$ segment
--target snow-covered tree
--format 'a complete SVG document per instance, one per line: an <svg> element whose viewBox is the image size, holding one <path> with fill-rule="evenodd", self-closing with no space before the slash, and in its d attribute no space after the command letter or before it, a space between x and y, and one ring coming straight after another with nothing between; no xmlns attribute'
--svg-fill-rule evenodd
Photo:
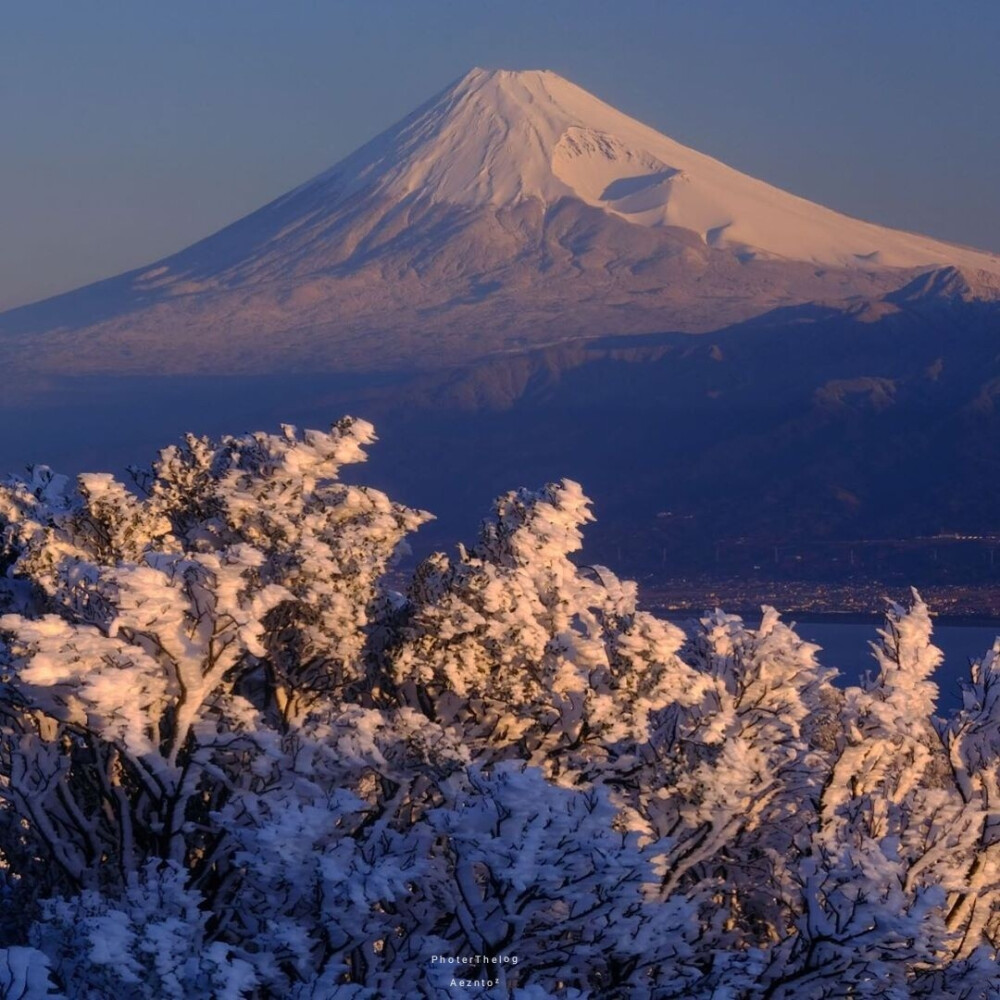
<svg viewBox="0 0 1000 1000"><path fill-rule="evenodd" d="M136 495L109 476L81 476L75 487L43 469L0 490L12 600L22 608L0 619L7 636L8 697L4 701L4 799L15 820L40 842L67 886L95 888L124 881L150 857L171 859L195 868L217 864L210 815L238 789L255 787L254 759L265 758L289 721L324 693L337 695L364 679L367 612L377 600L376 585L404 532L424 519L375 491L343 486L335 480L341 464L364 457L360 447L374 438L370 424L347 420L325 433L250 435L214 443L189 437L185 450L167 449L144 482L146 496Z"/></svg>
<svg viewBox="0 0 1000 1000"><path fill-rule="evenodd" d="M970 682L964 689L963 707L949 723L941 728L961 806L952 822L951 844L946 840L941 856L935 859L942 872L942 882L949 891L946 925L959 938L958 953L963 959L984 947L1000 947L1000 642L999 638L983 659L972 663Z"/></svg>
<svg viewBox="0 0 1000 1000"><path fill-rule="evenodd" d="M963 709L948 721L935 718L937 652L924 602L892 607L874 649L877 672L859 687L839 689L811 646L767 607L758 626L717 610L685 632L639 607L637 586L579 558L590 502L573 481L501 496L473 547L424 559L397 594L386 583L396 555L429 515L338 479L342 465L362 460L375 432L365 421L345 419L328 430L185 439L127 485L104 473L68 480L40 467L0 488L0 994L28 999L128 997L364 998L414 996L673 998L997 997L1000 926L1000 644L973 666Z"/></svg>
<svg viewBox="0 0 1000 1000"><path fill-rule="evenodd" d="M669 705L690 703L701 697L702 679L676 656L684 637L680 629L637 609L637 588L603 567L579 567L570 557L581 547L582 527L593 518L579 484L566 480L537 492L522 490L499 498L492 517L484 521L478 546L468 552L461 546L456 561L438 552L418 567L407 596L396 643L389 648L389 669L402 698L444 725L460 729L468 745L497 757L517 756L570 783L614 764L650 737L651 717Z"/></svg>
<svg viewBox="0 0 1000 1000"><path fill-rule="evenodd" d="M212 916L199 895L188 886L188 874L177 862L149 862L141 870L130 873L124 892L113 896L89 889L71 897L48 899L43 905L41 918L31 930L32 942L41 953L50 957L51 973L71 997L127 996L149 1000L185 1000L193 995L232 1000L248 995L258 982L254 969L238 950L212 937L208 929Z"/></svg>
<svg viewBox="0 0 1000 1000"><path fill-rule="evenodd" d="M640 848L636 834L615 830L615 810L604 789L572 790L548 784L540 773L506 761L488 775L471 772L467 792L431 813L429 822L444 844L435 892L442 897L444 919L437 926L448 953L519 957L517 967L499 966L502 981L524 984L539 982L606 996L684 996L698 974L691 960L692 909L681 896L660 902L652 892L654 879L649 850Z"/></svg>
<svg viewBox="0 0 1000 1000"><path fill-rule="evenodd" d="M810 891L809 904L829 916L831 898L851 901L848 941L852 950L843 960L858 961L857 941L877 939L889 930L899 939L892 949L903 961L895 965L898 995L967 996L972 984L992 975L979 959L997 943L983 934L994 904L987 895L977 913L979 891L991 888L979 875L989 856L989 820L982 799L971 793L975 780L961 766L963 737L978 727L982 707L973 696L950 726L935 718L938 688L930 678L943 656L931 641L932 624L927 607L915 590L910 608L891 603L878 643L871 644L878 670L859 687L846 690L838 746L820 804L820 825L814 837L815 855L838 863L825 865L822 877L837 893ZM800 951L819 932L825 941L829 935L818 918L801 937ZM984 675L977 664L970 693Z"/></svg>
<svg viewBox="0 0 1000 1000"><path fill-rule="evenodd" d="M755 942L768 945L790 933L802 903L797 871L809 849L830 742L830 728L837 697L830 683L833 673L816 662L817 647L803 641L767 607L757 628L749 628L740 618L717 611L698 622L684 655L701 676L702 698L653 734L649 762L638 775L638 814L656 838L664 895L683 890L699 905L706 946L722 952Z"/></svg>

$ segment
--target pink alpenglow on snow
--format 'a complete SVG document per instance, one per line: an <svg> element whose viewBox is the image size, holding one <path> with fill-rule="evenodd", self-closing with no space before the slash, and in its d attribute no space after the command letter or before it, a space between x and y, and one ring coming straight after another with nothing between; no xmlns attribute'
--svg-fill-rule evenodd
<svg viewBox="0 0 1000 1000"><path fill-rule="evenodd" d="M40 373L133 373L424 370L586 337L671 331L704 332L760 315L778 306L817 302L851 307L894 293L927 272L959 271L963 294L994 298L1000 285L1000 257L850 218L741 173L636 121L551 71L474 70L327 171L208 238L170 257L95 285L0 315L0 360L10 367Z"/></svg>

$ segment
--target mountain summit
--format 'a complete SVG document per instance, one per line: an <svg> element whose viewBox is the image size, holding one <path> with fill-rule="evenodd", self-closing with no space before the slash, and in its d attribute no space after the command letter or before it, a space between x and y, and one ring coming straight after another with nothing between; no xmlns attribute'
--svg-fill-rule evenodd
<svg viewBox="0 0 1000 1000"><path fill-rule="evenodd" d="M939 267L955 268L974 292L992 295L1000 280L1000 257L851 219L747 176L644 126L551 71L475 70L321 175L221 231L158 263L0 316L0 356L15 367L58 372L184 372L302 370L362 370L444 366L536 345L597 335L709 330L789 304L883 298Z"/></svg>
<svg viewBox="0 0 1000 1000"><path fill-rule="evenodd" d="M551 71L473 70L439 97L313 182L328 187L337 202L366 187L397 202L416 196L437 203L478 208L509 208L534 198L547 207L572 197L639 226L674 227L695 233L706 245L834 266L882 265L901 268L943 265L1000 270L1000 258L852 219L780 190L680 144L629 117Z"/></svg>

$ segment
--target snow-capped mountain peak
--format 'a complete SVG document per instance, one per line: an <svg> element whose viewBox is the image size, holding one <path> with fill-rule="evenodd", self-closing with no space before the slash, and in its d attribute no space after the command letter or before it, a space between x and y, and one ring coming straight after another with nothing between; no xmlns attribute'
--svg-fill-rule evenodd
<svg viewBox="0 0 1000 1000"><path fill-rule="evenodd" d="M691 231L706 245L834 266L922 267L951 264L1000 272L1000 258L853 219L776 188L683 145L628 116L550 70L484 70L477 67L422 108L317 179L316 184L334 184L342 198L366 188L397 201L414 195L429 201L469 207L507 207L532 198L547 206L571 196L642 227L669 226Z"/></svg>
<svg viewBox="0 0 1000 1000"><path fill-rule="evenodd" d="M368 186L398 198L414 193L431 200L461 205L502 206L533 196L547 202L569 193L551 171L552 150L569 124L576 120L573 111L554 99L548 88L567 82L549 71L515 71L474 69L432 101L318 178L318 182L340 181L344 195Z"/></svg>
<svg viewBox="0 0 1000 1000"><path fill-rule="evenodd" d="M897 291L928 270L958 268L973 297L995 297L1000 257L856 220L754 179L631 118L551 71L474 70L328 170L219 232L148 267L0 316L0 363L50 371L258 371L307 367L341 371L452 365L494 354L597 335L712 330L796 303L856 304ZM31 337L51 333L44 353Z"/></svg>

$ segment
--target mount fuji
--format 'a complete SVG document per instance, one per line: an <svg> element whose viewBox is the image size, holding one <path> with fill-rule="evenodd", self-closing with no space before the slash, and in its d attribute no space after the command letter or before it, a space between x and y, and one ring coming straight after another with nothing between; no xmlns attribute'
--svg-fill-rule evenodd
<svg viewBox="0 0 1000 1000"><path fill-rule="evenodd" d="M639 123L554 73L474 70L329 170L210 237L149 266L0 315L0 360L9 371L41 375L262 373L308 371L349 372L437 370L592 337L715 330L785 307L814 302L850 311L876 301L881 311L899 309L898 297L928 294L993 299L1000 288L1000 257L849 218L738 172Z"/></svg>
<svg viewBox="0 0 1000 1000"><path fill-rule="evenodd" d="M993 484L1000 464L1000 257L852 219L756 180L642 125L553 73L474 70L334 167L214 235L154 264L0 316L0 470L40 460L66 471L123 467L188 430L215 434L291 422L316 427L349 412L372 419L382 436L364 480L440 517L420 533L426 545L471 532L492 496L566 475L585 484L599 512L588 546L597 559L639 578L657 580L669 573L817 581L864 573L916 583L994 581L999 511Z"/></svg>

